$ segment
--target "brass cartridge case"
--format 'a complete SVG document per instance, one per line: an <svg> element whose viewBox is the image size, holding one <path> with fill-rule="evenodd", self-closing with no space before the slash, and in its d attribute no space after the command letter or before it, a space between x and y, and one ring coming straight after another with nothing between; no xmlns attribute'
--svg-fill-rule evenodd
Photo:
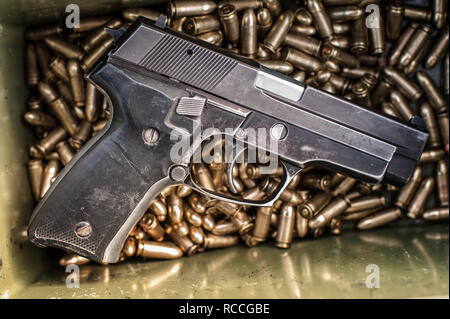
<svg viewBox="0 0 450 319"><path fill-rule="evenodd" d="M263 42L264 48L273 54L276 54L276 52L281 46L285 40L287 34L293 23L294 17L294 13L291 11L286 11L281 14L277 20L273 25Z"/></svg>
<svg viewBox="0 0 450 319"><path fill-rule="evenodd" d="M313 17L314 24L320 37L322 38L329 39L333 36L333 29L331 20L324 7L322 1L316 0L306 0L306 6L308 10L309 10Z"/></svg>
<svg viewBox="0 0 450 319"><path fill-rule="evenodd" d="M242 198L247 200L251 200L255 201L263 199L266 195L262 189L262 186L264 185L256 185L253 187L248 189L244 192L242 194Z"/></svg>
<svg viewBox="0 0 450 319"><path fill-rule="evenodd" d="M215 1L208 1L204 0L194 1L181 1L173 1L169 2L167 9L168 11L168 15L171 19L188 16L200 16L209 14L215 11L218 7ZM231 1L227 1L228 4Z"/></svg>
<svg viewBox="0 0 450 319"><path fill-rule="evenodd" d="M162 222L166 220L167 212L167 208L165 204L159 199L154 199L151 203L149 207L149 209L157 218L159 222Z"/></svg>
<svg viewBox="0 0 450 319"><path fill-rule="evenodd" d="M101 43L111 38L107 31L105 31L103 27L92 32L82 41L81 45L83 49L87 52L89 52L99 45ZM122 26L122 22L118 18L114 18L110 20L109 20L105 26L106 27L111 29L115 29L120 27Z"/></svg>
<svg viewBox="0 0 450 319"><path fill-rule="evenodd" d="M433 109L437 112L441 112L445 111L448 107L446 99L445 100L440 91L433 81L426 73L422 71L418 71L416 74L417 81L425 93L430 104Z"/></svg>
<svg viewBox="0 0 450 319"><path fill-rule="evenodd" d="M413 73L422 63L423 59L424 59L426 54L431 46L432 42L428 39L423 45L419 52L413 59L408 66L407 66L403 69L403 73L407 75L409 75Z"/></svg>
<svg viewBox="0 0 450 319"><path fill-rule="evenodd" d="M437 115L437 120L441 135L442 143L446 152L449 153L449 115L448 111L447 111Z"/></svg>
<svg viewBox="0 0 450 319"><path fill-rule="evenodd" d="M352 68L358 68L359 66L359 61L356 57L342 49L336 47L330 44L325 44L322 46L321 53L321 57L325 60L331 59L340 65L345 66Z"/></svg>
<svg viewBox="0 0 450 319"><path fill-rule="evenodd" d="M394 84L402 94L404 94L409 100L414 101L420 98L423 92L420 88L407 77L402 73L390 67L384 68L385 79L392 84Z"/></svg>
<svg viewBox="0 0 450 319"><path fill-rule="evenodd" d="M197 252L198 250L198 246L192 242L189 238L189 237L179 234L177 230L170 226L166 228L166 233L169 237L187 256L191 256Z"/></svg>
<svg viewBox="0 0 450 319"><path fill-rule="evenodd" d="M404 68L408 66L408 65L419 52L425 42L430 39L430 37L432 30L428 25L420 25L415 31L406 45L403 50L398 63L399 68Z"/></svg>
<svg viewBox="0 0 450 319"><path fill-rule="evenodd" d="M309 26L313 24L313 17L309 11L305 8L302 8L304 7L298 9L294 12L294 16L295 22L296 22L303 26Z"/></svg>
<svg viewBox="0 0 450 319"><path fill-rule="evenodd" d="M371 101L372 105L377 106L384 102L389 93L393 90L393 86L388 82L384 80L380 80L377 86L373 91L371 95Z"/></svg>
<svg viewBox="0 0 450 319"><path fill-rule="evenodd" d="M385 207L386 207L387 203L386 199L384 196L374 195L368 195L360 197L354 199L350 201L350 205L349 206L345 211L346 214L374 209L381 209Z"/></svg>
<svg viewBox="0 0 450 319"><path fill-rule="evenodd" d="M347 50L350 49L351 45L351 40L349 37L345 36L335 36L328 42L333 46L338 48Z"/></svg>
<svg viewBox="0 0 450 319"><path fill-rule="evenodd" d="M441 143L439 129L433 110L429 103L424 102L420 106L420 115L424 121L426 125L427 130L429 134L428 142L428 146L432 148L437 148L441 146Z"/></svg>
<svg viewBox="0 0 450 319"><path fill-rule="evenodd" d="M243 13L241 21L240 30L240 49L242 54L251 58L255 57L258 50L257 42L258 40L256 15L252 9L246 9Z"/></svg>
<svg viewBox="0 0 450 319"><path fill-rule="evenodd" d="M404 7L400 1L392 1L388 6L386 22L386 35L389 40L392 41L396 40L400 35L402 30L403 15L404 13Z"/></svg>
<svg viewBox="0 0 450 319"><path fill-rule="evenodd" d="M63 81L62 80L58 80L55 84L58 91L64 100L70 103L71 104L73 104L73 98L70 87Z"/></svg>
<svg viewBox="0 0 450 319"><path fill-rule="evenodd" d="M28 43L26 47L26 73L27 85L30 87L34 87L38 85L40 77L39 66L38 67L37 55L35 47L36 46L32 43Z"/></svg>
<svg viewBox="0 0 450 319"><path fill-rule="evenodd" d="M44 80L52 84L56 82L57 78L54 72L49 68L49 64L51 59L51 55L45 44L41 41L40 41L35 44L35 45L37 60L39 67L40 72Z"/></svg>
<svg viewBox="0 0 450 319"><path fill-rule="evenodd" d="M59 155L59 158L64 167L65 166L71 161L71 160L75 155L75 153L74 152L66 141L60 141L55 147L56 150Z"/></svg>
<svg viewBox="0 0 450 319"><path fill-rule="evenodd" d="M306 193L293 190L290 189L286 189L281 193L279 198L284 202L292 205L296 205L301 204L305 202L306 196L305 198Z"/></svg>
<svg viewBox="0 0 450 319"><path fill-rule="evenodd" d="M85 115L87 120L92 123L96 122L100 114L102 101L103 99L103 95L96 88L91 82L87 81L86 87L85 108Z"/></svg>
<svg viewBox="0 0 450 319"><path fill-rule="evenodd" d="M434 25L437 29L441 29L445 24L447 19L448 1L446 0L432 0L431 2L432 14L432 20Z"/></svg>
<svg viewBox="0 0 450 319"><path fill-rule="evenodd" d="M44 38L44 42L45 42L47 46L57 53L58 53L64 56L69 59L74 59L81 60L83 57L85 53L83 50L74 44L67 41L60 37L54 36L51 36Z"/></svg>
<svg viewBox="0 0 450 319"><path fill-rule="evenodd" d="M317 31L315 27L313 26L294 25L293 25L290 30L291 32L295 33L304 34L302 35L312 36L316 35Z"/></svg>
<svg viewBox="0 0 450 319"><path fill-rule="evenodd" d="M268 9L273 17L277 17L281 14L282 10L282 6L281 5L280 0L263 0L263 2L264 6Z"/></svg>
<svg viewBox="0 0 450 319"><path fill-rule="evenodd" d="M401 116L404 121L408 122L414 115L413 111L410 106L408 102L398 90L393 90L390 95L390 99L393 105L396 110Z"/></svg>
<svg viewBox="0 0 450 319"><path fill-rule="evenodd" d="M239 227L234 223L231 221L225 220L227 221L222 221L215 224L211 231L213 233L212 234L220 236L229 235L237 233L239 231Z"/></svg>
<svg viewBox="0 0 450 319"><path fill-rule="evenodd" d="M145 258L162 259L174 259L182 257L183 251L172 242L158 242L143 240L137 242L136 256L141 256Z"/></svg>
<svg viewBox="0 0 450 319"><path fill-rule="evenodd" d="M257 10L263 7L263 0L227 0L223 1L220 1L218 6L219 8L226 4L230 4L234 6L237 11L241 11L246 9L250 9Z"/></svg>
<svg viewBox="0 0 450 319"><path fill-rule="evenodd" d="M382 15L379 15L379 17L378 22L379 20L378 26L370 27L368 28L370 41L371 43L371 50L372 54L377 55L384 53L386 44L385 33L384 19Z"/></svg>
<svg viewBox="0 0 450 319"><path fill-rule="evenodd" d="M358 6L352 5L354 6L336 6L328 8L327 9L326 11L328 15L332 22L336 23L347 22L360 19L364 17L365 17L364 9Z"/></svg>
<svg viewBox="0 0 450 319"><path fill-rule="evenodd" d="M159 223L155 215L151 214L145 214L141 219L139 222L139 225L154 241L161 242L163 241L165 236L165 232L161 225Z"/></svg>
<svg viewBox="0 0 450 319"><path fill-rule="evenodd" d="M222 236L217 236L212 234L208 234L205 238L204 244L204 248L209 249L214 249L228 247L236 245L239 243L239 236L234 235Z"/></svg>
<svg viewBox="0 0 450 319"><path fill-rule="evenodd" d="M39 96L31 96L27 101L27 110L32 111L44 111L44 106L42 102L43 102Z"/></svg>
<svg viewBox="0 0 450 319"><path fill-rule="evenodd" d="M332 174L331 183L332 188L341 182L346 178L346 176L340 173L336 173L338 172Z"/></svg>
<svg viewBox="0 0 450 319"><path fill-rule="evenodd" d="M367 53L369 48L369 34L365 23L365 19L361 18L356 20L352 22L351 27L352 40L350 50L354 54L359 55L363 55Z"/></svg>
<svg viewBox="0 0 450 319"><path fill-rule="evenodd" d="M281 59L290 63L296 67L301 69L307 72L317 72L323 69L322 63L317 58L313 57L295 49L291 48L283 48Z"/></svg>
<svg viewBox="0 0 450 319"><path fill-rule="evenodd" d="M264 38L272 26L273 22L273 20L272 16L267 8L262 8L257 11L256 16L258 27L258 33L259 37Z"/></svg>
<svg viewBox="0 0 450 319"><path fill-rule="evenodd" d="M107 23L112 18L109 16L100 16L98 17L86 18L80 19L80 22L79 27L74 27L72 30L73 33L83 33L91 31L95 29L99 28Z"/></svg>
<svg viewBox="0 0 450 319"><path fill-rule="evenodd" d="M177 31L182 32L183 30L183 24L187 18L188 17L181 17L173 20L172 21L171 25L172 29L176 30Z"/></svg>
<svg viewBox="0 0 450 319"><path fill-rule="evenodd" d="M52 116L49 114L42 111L36 110L32 110L27 112L24 114L24 119L29 125L33 126L37 126L41 127L46 130L54 128L57 124L56 119Z"/></svg>
<svg viewBox="0 0 450 319"><path fill-rule="evenodd" d="M420 22L427 22L431 21L432 17L432 13L427 7L423 7L410 5L405 5L404 8L404 18L410 20L412 20Z"/></svg>
<svg viewBox="0 0 450 319"><path fill-rule="evenodd" d="M406 27L390 50L389 55L389 66L395 66L398 62L399 61L402 54L403 50L415 32L419 25L419 24L415 23L411 23Z"/></svg>
<svg viewBox="0 0 450 319"><path fill-rule="evenodd" d="M254 238L258 241L264 241L268 236L270 228L272 209L271 207L258 207L257 212L255 224L255 226L253 229L253 234Z"/></svg>
<svg viewBox="0 0 450 319"><path fill-rule="evenodd" d="M175 194L170 194L167 198L167 202L168 214L170 221L172 225L181 223L183 221L184 213L183 200L180 198Z"/></svg>
<svg viewBox="0 0 450 319"><path fill-rule="evenodd" d="M310 221L302 216L297 207L296 211L295 224L296 228L295 226L296 233L299 238L303 238L307 236L309 228L308 225L308 221Z"/></svg>
<svg viewBox="0 0 450 319"><path fill-rule="evenodd" d="M366 230L376 228L396 220L400 218L402 214L401 210L398 208L391 208L380 212L379 212L364 218L357 223L357 228L361 230Z"/></svg>
<svg viewBox="0 0 450 319"><path fill-rule="evenodd" d="M351 90L352 96L352 101L357 104L368 108L372 107L370 92L369 88L363 83L359 81L352 85L352 92Z"/></svg>
<svg viewBox="0 0 450 319"><path fill-rule="evenodd" d="M429 150L425 150L422 154L420 158L418 163L421 164L438 161L439 160L445 156L445 151L441 149L431 149Z"/></svg>
<svg viewBox="0 0 450 319"><path fill-rule="evenodd" d="M292 65L288 62L281 61L277 60L257 60L258 63L270 69L287 75L293 72L294 69Z"/></svg>
<svg viewBox="0 0 450 319"><path fill-rule="evenodd" d="M284 204L281 209L279 216L278 223L276 241L275 246L279 248L283 248L285 249L289 248L292 240L295 223L295 210L294 206L288 204Z"/></svg>
<svg viewBox="0 0 450 319"><path fill-rule="evenodd" d="M377 208L373 209L372 209L364 211L347 214L344 212L342 215L342 220L345 221L353 221L360 220L380 210Z"/></svg>
<svg viewBox="0 0 450 319"><path fill-rule="evenodd" d="M449 218L449 207L441 207L439 208L435 208L427 210L423 213L422 218L429 221L433 221L448 220Z"/></svg>
<svg viewBox="0 0 450 319"><path fill-rule="evenodd" d="M439 34L438 38L434 42L425 59L424 67L428 69L433 67L442 60L448 50L449 44L449 25L445 25Z"/></svg>
<svg viewBox="0 0 450 319"><path fill-rule="evenodd" d="M131 22L135 21L139 16L142 16L148 19L155 21L158 19L161 14L161 13L155 10L153 10L145 8L130 8L123 11L122 10L122 15L125 20ZM108 22L107 20L105 23Z"/></svg>
<svg viewBox="0 0 450 319"><path fill-rule="evenodd" d="M342 35L347 34L351 32L351 24L349 23L333 23L333 33L336 35Z"/></svg>
<svg viewBox="0 0 450 319"><path fill-rule="evenodd" d="M249 164L247 168L246 172L249 178L253 179L257 179L268 176L268 175L279 176L283 176L284 174L284 170L282 166L278 166L274 169L273 170L266 167L257 165Z"/></svg>
<svg viewBox="0 0 450 319"><path fill-rule="evenodd" d="M307 201L299 206L299 211L302 216L307 219L311 219L316 215L331 201L332 197L333 196L329 193L325 192L322 192L315 194L312 198Z"/></svg>
<svg viewBox="0 0 450 319"><path fill-rule="evenodd" d="M357 181L357 180L351 177L345 177L344 179L337 184L335 188L332 192L333 196L344 195L345 195L356 185ZM334 185L333 180L332 181L332 185Z"/></svg>
<svg viewBox="0 0 450 319"><path fill-rule="evenodd" d="M448 166L446 161L442 159L437 162L435 169L435 174L437 190L439 202L440 202L441 206L447 206L448 208L449 202L449 179Z"/></svg>
<svg viewBox="0 0 450 319"><path fill-rule="evenodd" d="M408 207L407 212L407 217L414 219L418 217L422 214L427 201L433 190L435 186L435 181L433 177L425 177L422 181L415 195L411 201Z"/></svg>
<svg viewBox="0 0 450 319"><path fill-rule="evenodd" d="M321 50L322 41L308 36L296 33L287 33L284 43L289 46L308 54L313 56L317 56Z"/></svg>
<svg viewBox="0 0 450 319"><path fill-rule="evenodd" d="M67 62L67 70L70 81L70 86L72 94L75 104L75 106L80 107L84 107L85 103L85 88L84 81L81 68L79 63L76 59L72 59Z"/></svg>
<svg viewBox="0 0 450 319"><path fill-rule="evenodd" d="M233 5L224 5L219 8L219 17L223 27L225 36L229 42L234 46L232 47L237 47L239 43L240 29L239 18L235 9Z"/></svg>
<svg viewBox="0 0 450 319"><path fill-rule="evenodd" d="M108 37L110 38L107 38L89 51L85 56L81 63L81 66L84 71L86 71L92 67L108 50L112 45L114 43L114 39L112 37Z"/></svg>
<svg viewBox="0 0 450 319"><path fill-rule="evenodd" d="M331 187L331 177L330 175L326 175L319 173L309 173L311 174L307 174L303 175L301 182L301 186L304 188L312 190L323 191L328 191Z"/></svg>
<svg viewBox="0 0 450 319"><path fill-rule="evenodd" d="M50 154L55 148L56 144L57 144L68 137L67 131L63 128L58 126L54 129L44 138L36 144L36 148L44 155Z"/></svg>
<svg viewBox="0 0 450 319"><path fill-rule="evenodd" d="M219 20L216 15L205 15L207 16L192 17L188 17L183 24L183 31L191 35L198 35L200 34L219 30L221 26Z"/></svg>
<svg viewBox="0 0 450 319"><path fill-rule="evenodd" d="M69 83L69 76L67 72L65 60L60 56L58 56L51 59L49 65L50 69L55 73L57 77L66 83Z"/></svg>
<svg viewBox="0 0 450 319"><path fill-rule="evenodd" d="M349 205L349 201L343 196L339 196L333 200L308 222L308 226L310 229L314 229L326 226L328 222L329 222L334 218L341 214L347 209Z"/></svg>
<svg viewBox="0 0 450 319"><path fill-rule="evenodd" d="M214 192L215 188L214 186L213 179L209 170L203 163L197 163L193 165L193 173L198 182L201 187L209 191Z"/></svg>
<svg viewBox="0 0 450 319"><path fill-rule="evenodd" d="M31 189L33 196L36 201L39 201L40 197L41 189L41 185L43 173L43 165L42 160L38 159L31 159L27 164L28 171Z"/></svg>
<svg viewBox="0 0 450 319"><path fill-rule="evenodd" d="M89 259L75 254L68 254L60 259L58 263L60 266L65 267L72 264L78 265L80 265L78 266L87 264L91 261Z"/></svg>
<svg viewBox="0 0 450 319"><path fill-rule="evenodd" d="M76 133L69 140L69 142L70 146L76 150L79 150L90 138L92 134L92 125L89 121L85 120L83 121L82 121Z"/></svg>
<svg viewBox="0 0 450 319"><path fill-rule="evenodd" d="M38 41L50 36L63 34L62 33L64 28L60 25L55 25L47 25L35 27L27 28L25 32L25 37L26 39L34 42L34 41Z"/></svg>
<svg viewBox="0 0 450 319"><path fill-rule="evenodd" d="M43 198L58 174L60 170L59 162L56 160L52 160L47 163L47 164L44 169L42 177L41 188L40 196L41 200Z"/></svg>

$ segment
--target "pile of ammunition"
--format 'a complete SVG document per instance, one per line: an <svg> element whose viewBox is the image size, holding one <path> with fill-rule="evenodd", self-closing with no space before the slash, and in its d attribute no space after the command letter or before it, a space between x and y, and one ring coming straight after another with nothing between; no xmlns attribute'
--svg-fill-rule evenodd
<svg viewBox="0 0 450 319"><path fill-rule="evenodd" d="M253 60L268 68L282 73L294 79L407 122L414 119L416 112L423 118L430 136L427 150L423 154L410 182L400 189L388 184L370 184L339 174L312 167L304 170L294 178L273 207L252 207L214 200L182 185L166 189L153 201L142 219L130 234L123 248L121 260L136 256L159 259L177 258L211 249L244 243L251 247L272 238L278 248L289 248L292 239L309 237L316 238L327 232L334 235L341 234L344 223L354 223L359 230L373 229L401 218L435 220L448 220L448 181L449 117L447 101L449 93L449 27L447 21L447 0L430 1L430 7L411 6L397 0L385 2L373 0L312 0L287 2L283 8L279 0L258 0L192 1L171 1L167 7L167 22L170 27ZM33 129L38 141L30 150L29 174L32 191L37 202L43 197L62 167L68 164L77 151L107 124L110 113L109 101L92 85L84 79L84 74L113 44L113 39L104 28L127 28L139 15L156 21L162 11L146 8L125 9L120 17L82 18L79 28L68 30L60 25L29 28L26 32L27 83L32 92L24 119ZM226 163L219 159L211 164L196 164L194 171L199 183L206 189L228 194L238 194L248 200L260 200L276 188L284 170L279 169L269 174L261 174L259 164L237 164L230 181L225 174ZM59 261L61 265L88 263L87 259L74 255L68 255ZM440 68L442 83L438 84L432 80L427 69ZM435 176L426 176L422 166L435 165ZM427 201L437 193L436 207L426 210ZM371 5L379 6L380 18L372 17L378 10L366 10Z"/></svg>

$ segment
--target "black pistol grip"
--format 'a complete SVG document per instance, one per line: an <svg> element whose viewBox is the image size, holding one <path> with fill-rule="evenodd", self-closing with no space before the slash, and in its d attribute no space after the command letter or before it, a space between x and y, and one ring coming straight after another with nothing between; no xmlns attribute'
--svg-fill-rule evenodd
<svg viewBox="0 0 450 319"><path fill-rule="evenodd" d="M107 62L91 78L110 98L113 110L109 125L85 146L60 174L45 197L36 208L29 226L29 239L36 245L62 248L100 262L114 263L118 261L121 248L129 233L144 213L152 199L167 186L172 183L166 175L169 164L169 153L170 135L162 120L172 104L172 99L139 79L134 79L125 71ZM155 143L146 143L143 133L150 128L154 129L158 137Z"/></svg>

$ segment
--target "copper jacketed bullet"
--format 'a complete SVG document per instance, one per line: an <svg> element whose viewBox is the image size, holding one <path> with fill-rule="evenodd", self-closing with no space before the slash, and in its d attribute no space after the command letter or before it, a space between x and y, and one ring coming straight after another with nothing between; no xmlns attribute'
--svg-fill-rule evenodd
<svg viewBox="0 0 450 319"><path fill-rule="evenodd" d="M238 12L239 11L249 9L257 10L263 7L263 0L227 0L223 1L220 1L218 7L219 5L219 8L226 4L230 4L234 6Z"/></svg>
<svg viewBox="0 0 450 319"><path fill-rule="evenodd" d="M421 182L422 178L422 170L421 166L417 166L414 171L412 176L409 182L404 186L402 188L398 194L395 204L396 206L401 208L404 209L409 205L415 193Z"/></svg>
<svg viewBox="0 0 450 319"><path fill-rule="evenodd" d="M31 188L33 196L36 201L39 201L40 197L41 189L41 185L43 173L43 165L42 160L38 159L33 159L29 161L27 165L30 183Z"/></svg>
<svg viewBox="0 0 450 319"><path fill-rule="evenodd" d="M361 19L364 15L364 9L360 7L356 6L335 6L327 9L326 11L331 20L338 23L341 22L346 22Z"/></svg>
<svg viewBox="0 0 450 319"><path fill-rule="evenodd" d="M437 120L439 128L441 135L442 143L446 152L449 153L449 115L448 111L447 111L437 115Z"/></svg>
<svg viewBox="0 0 450 319"><path fill-rule="evenodd" d="M63 31L63 27L60 25L55 24L53 25L47 25L35 27L27 28L25 32L25 38L28 40L33 41L37 41L49 36L58 35L60 35Z"/></svg>
<svg viewBox="0 0 450 319"><path fill-rule="evenodd" d="M420 114L426 125L427 130L429 134L428 143L429 147L433 148L437 148L441 146L441 143L439 129L433 110L429 103L424 102L420 106Z"/></svg>
<svg viewBox="0 0 450 319"><path fill-rule="evenodd" d="M88 81L86 85L85 109L85 115L87 120L92 123L96 122L100 114L103 97L102 95L91 82Z"/></svg>
<svg viewBox="0 0 450 319"><path fill-rule="evenodd" d="M55 148L59 155L59 158L61 162L64 166L68 164L71 160L74 157L75 153L66 141L60 141L55 147Z"/></svg>
<svg viewBox="0 0 450 319"><path fill-rule="evenodd" d="M300 8L296 10L294 14L295 16L295 22L299 23L301 25L305 26L309 26L313 24L313 18L310 12L305 8Z"/></svg>
<svg viewBox="0 0 450 319"><path fill-rule="evenodd" d="M69 42L60 37L55 36L52 36L44 38L44 40L48 47L49 47L56 52L63 55L64 56L69 59L76 59L81 60L83 57L85 53L82 49L77 46L76 45Z"/></svg>
<svg viewBox="0 0 450 319"><path fill-rule="evenodd" d="M366 230L376 228L396 220L400 218L402 214L401 210L398 208L393 208L380 212L376 213L365 218L359 221L356 227L361 230Z"/></svg>
<svg viewBox="0 0 450 319"><path fill-rule="evenodd" d="M308 224L309 228L313 229L325 226L329 221L343 213L347 209L349 205L349 201L343 196L339 196L333 200L326 206L316 215L311 219L310 219Z"/></svg>
<svg viewBox="0 0 450 319"><path fill-rule="evenodd" d="M351 177L344 177L344 179L339 182L338 183L332 193L334 195L332 196L345 195L356 185L357 181L357 180ZM333 179L332 181L332 186L333 184Z"/></svg>
<svg viewBox="0 0 450 319"><path fill-rule="evenodd" d="M321 70L323 66L319 59L297 50L292 48L284 48L282 54L281 59L288 62L302 70L309 72L317 72Z"/></svg>
<svg viewBox="0 0 450 319"><path fill-rule="evenodd" d="M442 60L448 50L449 44L449 27L447 24L441 31L438 37L434 42L425 59L424 66L428 69L433 67Z"/></svg>
<svg viewBox="0 0 450 319"><path fill-rule="evenodd" d="M438 198L441 205L442 206L448 206L449 204L449 181L448 166L446 161L442 159L436 163L435 173Z"/></svg>
<svg viewBox="0 0 450 319"><path fill-rule="evenodd" d="M410 20L412 20L422 22L427 22L431 21L432 17L432 12L426 7L417 6L411 5L404 5L404 18Z"/></svg>
<svg viewBox="0 0 450 319"><path fill-rule="evenodd" d="M433 191L435 186L435 181L433 177L428 177L423 179L415 195L411 201L408 207L407 212L407 216L414 219L420 216L423 212L425 206L429 197Z"/></svg>
<svg viewBox="0 0 450 319"><path fill-rule="evenodd" d="M393 105L396 110L401 116L403 120L407 122L413 118L414 114L414 113L408 102L398 90L392 90L390 95L390 99Z"/></svg>
<svg viewBox="0 0 450 319"><path fill-rule="evenodd" d="M412 61L416 54L418 54L425 41L429 40L432 29L427 25L420 25L415 31L404 48L400 57L398 64L400 68L404 68Z"/></svg>
<svg viewBox="0 0 450 319"><path fill-rule="evenodd" d="M445 151L441 149L431 149L429 150L425 150L422 154L419 160L419 164L421 164L438 161L439 160L445 156Z"/></svg>
<svg viewBox="0 0 450 319"><path fill-rule="evenodd" d="M266 8L262 8L257 11L256 16L258 27L258 31L259 37L264 38L271 27L273 23L273 19L271 14L269 10Z"/></svg>
<svg viewBox="0 0 450 319"><path fill-rule="evenodd" d="M282 248L289 248L291 243L295 224L295 210L294 206L288 204L284 204L281 209L279 217L278 224L276 240L275 246Z"/></svg>
<svg viewBox="0 0 450 319"><path fill-rule="evenodd" d="M440 91L436 85L430 77L425 73L419 70L416 74L417 81L422 88L425 93L430 104L436 112L440 112L444 111L448 107L446 99L445 100Z"/></svg>
<svg viewBox="0 0 450 319"><path fill-rule="evenodd" d="M145 258L162 259L174 259L179 258L183 255L183 251L172 242L158 242L142 240L137 242L136 256L141 256Z"/></svg>
<svg viewBox="0 0 450 319"><path fill-rule="evenodd" d="M365 196L359 197L350 201L350 205L349 206L345 211L346 214L348 214L361 211L365 211L371 209L380 209L385 207L387 203L385 198L384 196L372 195L369 195Z"/></svg>
<svg viewBox="0 0 450 319"><path fill-rule="evenodd" d="M229 235L237 233L239 231L239 227L236 224L229 220L225 220L227 221L221 221L215 224L211 231L214 235L222 236L225 235Z"/></svg>
<svg viewBox="0 0 450 319"><path fill-rule="evenodd" d="M441 207L439 208L435 208L427 210L423 213L422 218L429 221L433 221L448 220L449 218L449 207Z"/></svg>
<svg viewBox="0 0 450 319"><path fill-rule="evenodd" d="M390 67L384 68L384 73L386 80L395 85L399 90L406 97L412 101L418 100L421 96L423 92L419 87L404 74Z"/></svg>
<svg viewBox="0 0 450 319"><path fill-rule="evenodd" d="M437 29L441 29L445 24L447 19L448 1L446 0L433 0L431 1L432 13L432 20L434 25Z"/></svg>

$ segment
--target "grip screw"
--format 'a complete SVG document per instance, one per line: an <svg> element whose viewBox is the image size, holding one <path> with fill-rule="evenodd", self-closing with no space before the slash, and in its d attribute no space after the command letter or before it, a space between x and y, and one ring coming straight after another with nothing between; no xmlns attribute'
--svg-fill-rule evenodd
<svg viewBox="0 0 450 319"><path fill-rule="evenodd" d="M160 134L158 130L154 128L150 128L145 130L144 130L142 134L142 137L145 143L145 144L152 145L156 144L158 141L160 137Z"/></svg>
<svg viewBox="0 0 450 319"><path fill-rule="evenodd" d="M92 226L87 222L79 222L75 227L75 232L78 237L82 238L86 238L90 236L92 232Z"/></svg>

